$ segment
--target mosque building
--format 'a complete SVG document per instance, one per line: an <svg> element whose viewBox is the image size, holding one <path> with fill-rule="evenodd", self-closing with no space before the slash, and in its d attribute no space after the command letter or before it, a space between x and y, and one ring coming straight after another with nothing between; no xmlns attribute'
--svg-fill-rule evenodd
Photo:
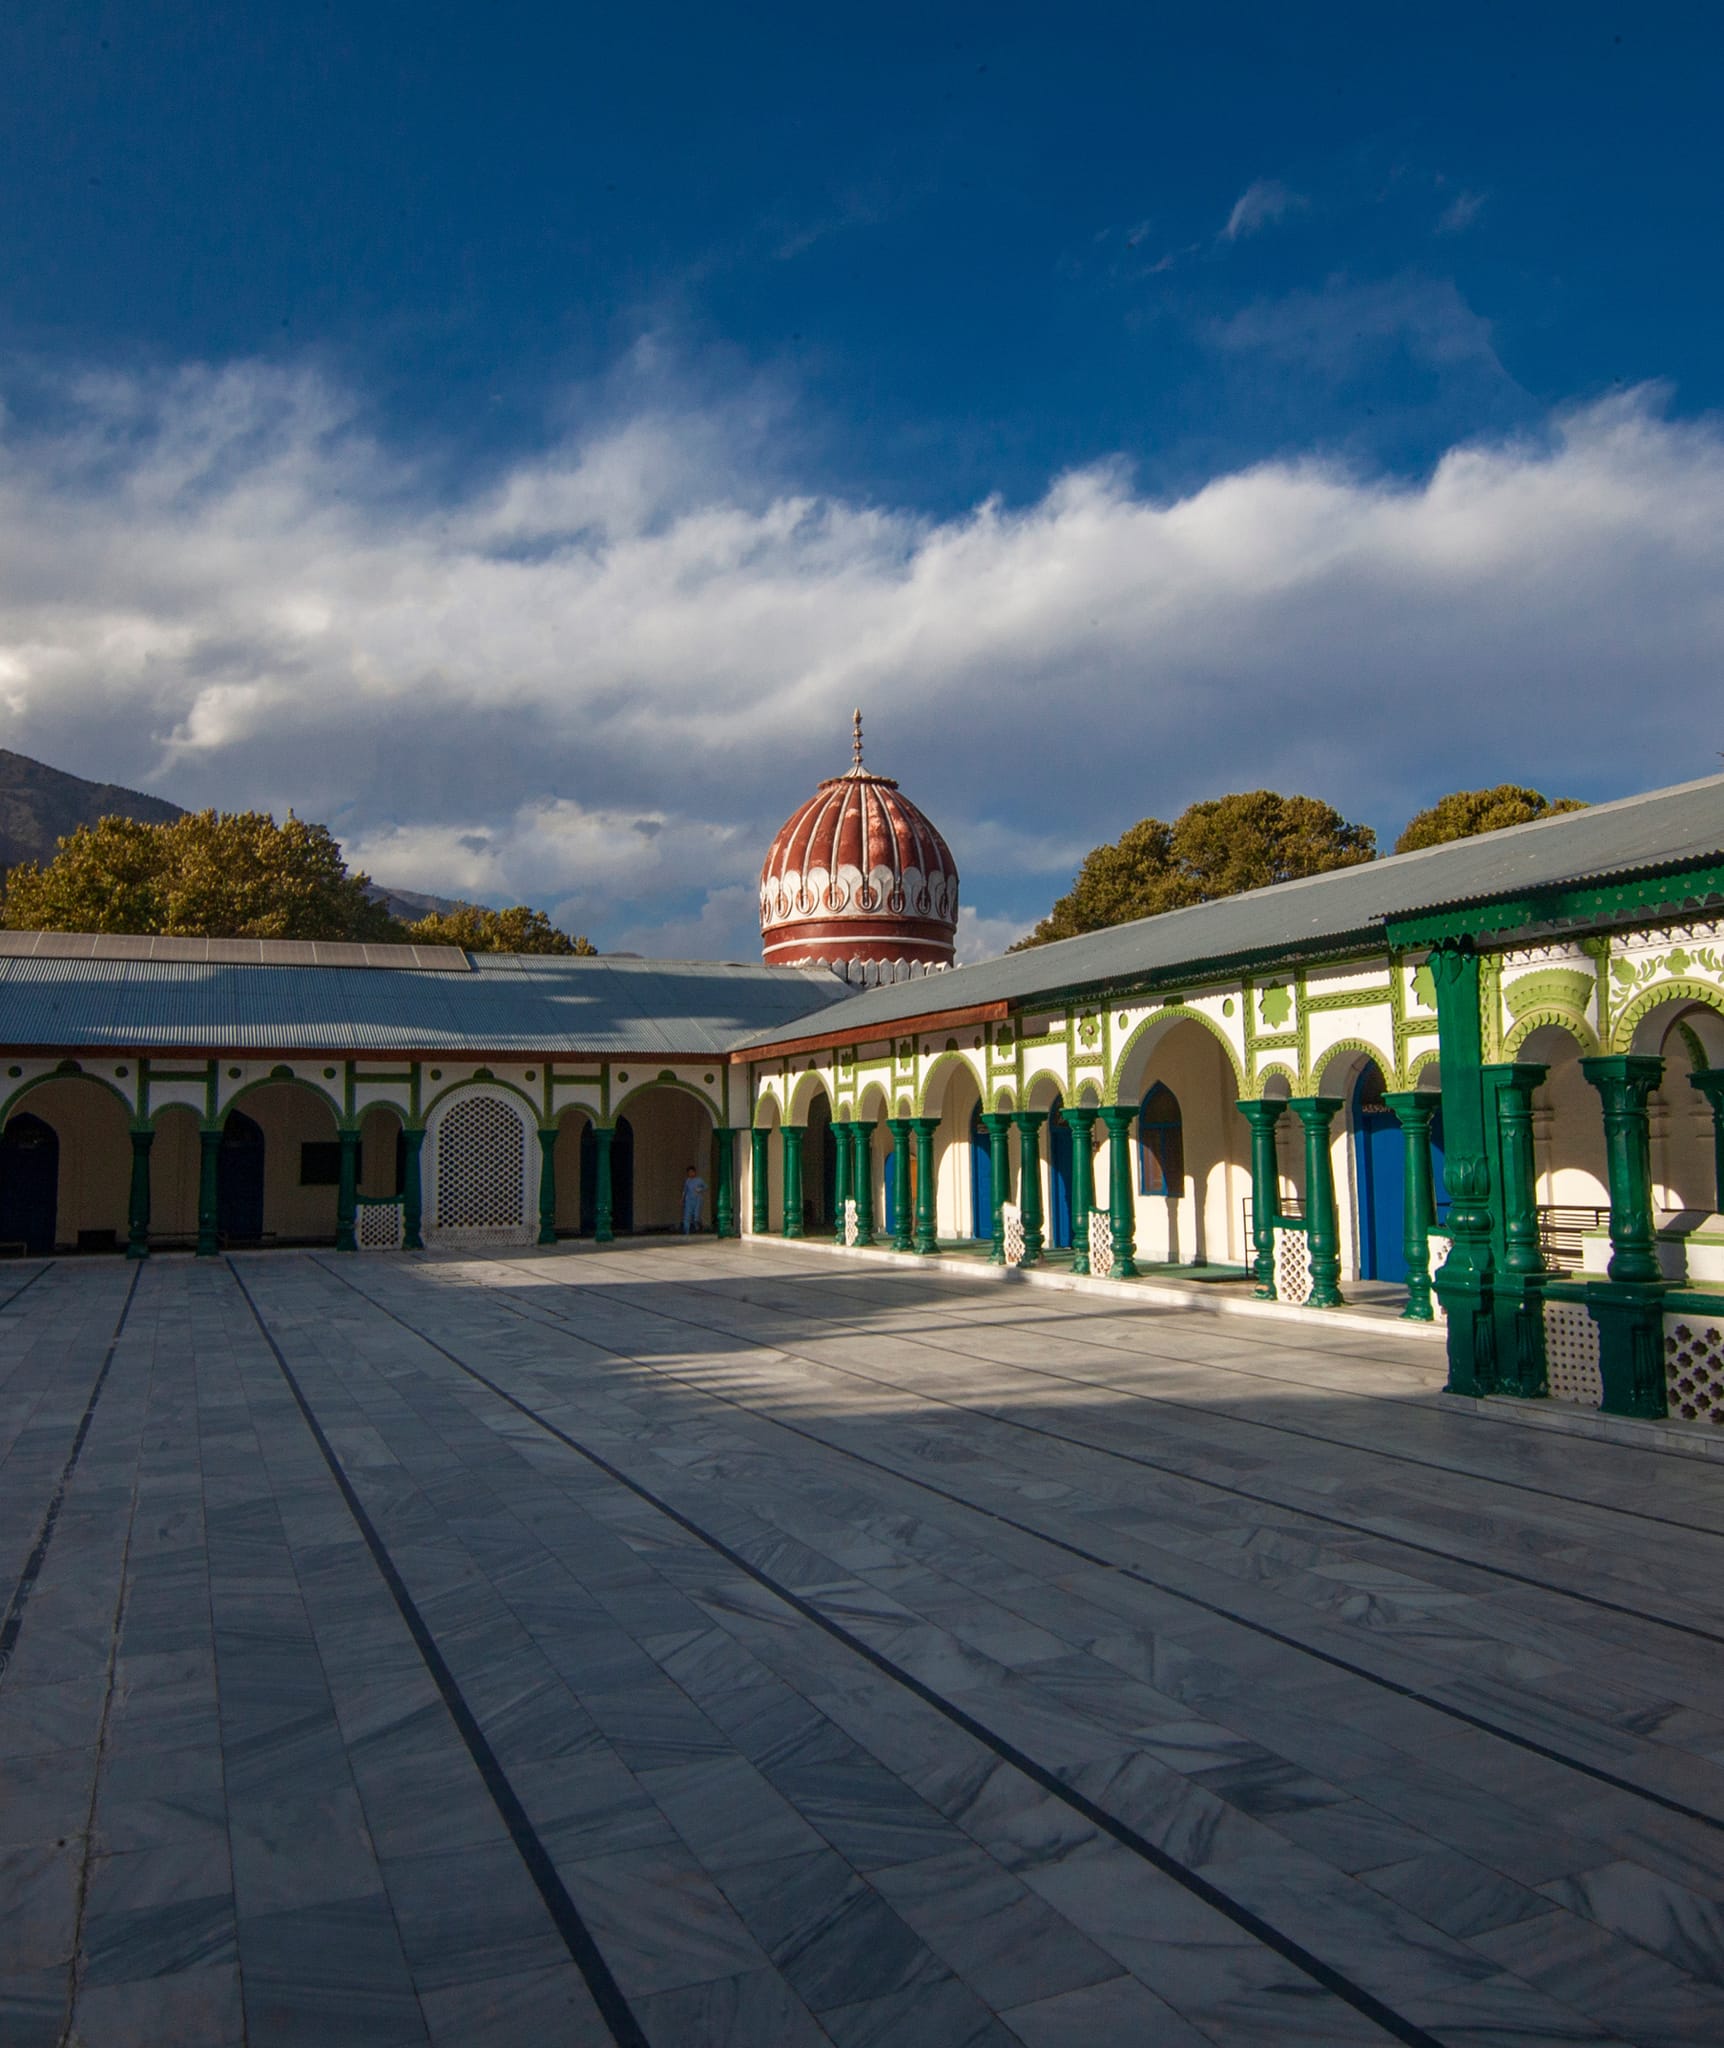
<svg viewBox="0 0 1724 2048"><path fill-rule="evenodd" d="M1724 776L1162 915L971 966L953 966L960 878L947 842L893 779L864 768L858 717L852 768L821 783L772 840L760 877L762 964L471 954L452 948L0 932L0 1251L151 1252L320 1243L362 1254L594 1241L674 1228L687 1166L704 1171L715 1232L1035 1270L1071 1285L1285 1316L1391 1304L1447 1341L1451 1393L1555 1401L1627 1415L1724 1422Z"/></svg>

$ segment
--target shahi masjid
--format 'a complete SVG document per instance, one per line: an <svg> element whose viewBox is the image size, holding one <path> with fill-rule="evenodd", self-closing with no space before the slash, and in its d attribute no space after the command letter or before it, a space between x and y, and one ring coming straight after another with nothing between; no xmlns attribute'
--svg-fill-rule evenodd
<svg viewBox="0 0 1724 2048"><path fill-rule="evenodd" d="M358 1255L614 1238L675 1228L690 1166L709 1186L704 1217L717 1236L820 1240L856 1255L1028 1270L1097 1292L1205 1287L1295 1317L1367 1308L1445 1326L1451 1395L1544 1398L1626 1415L1724 1420L1724 783L1719 776L1113 928L973 966L952 966L961 885L953 851L896 780L864 766L859 719L851 768L821 783L771 841L760 876L761 964L487 955L421 947L0 932L0 1250L126 1254L324 1243Z"/></svg>

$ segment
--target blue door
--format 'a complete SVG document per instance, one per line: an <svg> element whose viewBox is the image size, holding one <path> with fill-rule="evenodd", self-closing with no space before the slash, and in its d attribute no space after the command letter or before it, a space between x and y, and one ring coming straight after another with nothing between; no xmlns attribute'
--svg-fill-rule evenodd
<svg viewBox="0 0 1724 2048"><path fill-rule="evenodd" d="M1048 1123L1049 1203L1047 1222L1047 1242L1055 1248L1070 1248L1072 1241L1073 1132L1063 1115L1063 1100L1056 1096Z"/></svg>
<svg viewBox="0 0 1724 2048"><path fill-rule="evenodd" d="M21 1112L11 1118L0 1138L0 1244L22 1244L31 1256L52 1255L56 1243L59 1139L51 1124L33 1115Z"/></svg>
<svg viewBox="0 0 1724 2048"><path fill-rule="evenodd" d="M894 1169L894 1148L889 1148L884 1155L883 1168L884 1178L883 1201L884 1231L888 1237L895 1235L897 1228L896 1203L896 1179Z"/></svg>
<svg viewBox="0 0 1724 2048"><path fill-rule="evenodd" d="M218 1159L218 1232L223 1243L258 1242L264 1235L265 1136L260 1126L242 1111L231 1110L223 1127Z"/></svg>
<svg viewBox="0 0 1724 2048"><path fill-rule="evenodd" d="M1359 1199L1359 1269L1361 1278L1404 1283L1408 1276L1404 1244L1404 1184L1406 1141L1398 1119L1384 1101L1385 1080L1375 1063L1366 1066L1354 1090L1354 1123Z"/></svg>
<svg viewBox="0 0 1724 2048"><path fill-rule="evenodd" d="M972 1237L978 1240L992 1240L993 1179L990 1137L982 1118L979 1102L972 1112L969 1132L972 1191Z"/></svg>

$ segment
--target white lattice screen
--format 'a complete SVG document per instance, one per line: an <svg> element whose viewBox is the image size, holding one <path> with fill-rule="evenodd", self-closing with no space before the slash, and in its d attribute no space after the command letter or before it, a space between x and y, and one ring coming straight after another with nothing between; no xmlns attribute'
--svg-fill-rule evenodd
<svg viewBox="0 0 1724 2048"><path fill-rule="evenodd" d="M360 1199L355 1218L355 1242L360 1251L399 1250L404 1240L404 1209L399 1199L381 1200Z"/></svg>
<svg viewBox="0 0 1724 2048"><path fill-rule="evenodd" d="M523 1119L508 1102L493 1096L468 1095L452 1104L441 1119L436 1150L435 1224L437 1231L457 1233L469 1240L516 1243L530 1242L532 1234L526 1215L526 1146L529 1136Z"/></svg>
<svg viewBox="0 0 1724 2048"><path fill-rule="evenodd" d="M1664 1338L1667 1406L1671 1416L1724 1426L1724 1322L1671 1313L1664 1318Z"/></svg>
<svg viewBox="0 0 1724 2048"><path fill-rule="evenodd" d="M1110 1213L1092 1209L1088 1219L1090 1273L1096 1277L1108 1277L1113 1271L1113 1245Z"/></svg>
<svg viewBox="0 0 1724 2048"><path fill-rule="evenodd" d="M1309 1300L1312 1285L1308 1238L1304 1232L1277 1227L1274 1234L1276 1298L1281 1302L1300 1306Z"/></svg>
<svg viewBox="0 0 1724 2048"><path fill-rule="evenodd" d="M843 1240L846 1246L856 1246L859 1236L858 1205L854 1200L846 1200L844 1207L844 1229Z"/></svg>
<svg viewBox="0 0 1724 2048"><path fill-rule="evenodd" d="M1544 1315L1548 1392L1551 1399L1594 1408L1601 1406L1602 1394L1597 1327L1584 1304L1547 1300L1544 1304Z"/></svg>
<svg viewBox="0 0 1724 2048"><path fill-rule="evenodd" d="M1021 1265L1025 1250L1025 1239L1021 1207L1011 1203L1003 1203L1002 1210L1004 1237L1005 1261L1008 1266Z"/></svg>

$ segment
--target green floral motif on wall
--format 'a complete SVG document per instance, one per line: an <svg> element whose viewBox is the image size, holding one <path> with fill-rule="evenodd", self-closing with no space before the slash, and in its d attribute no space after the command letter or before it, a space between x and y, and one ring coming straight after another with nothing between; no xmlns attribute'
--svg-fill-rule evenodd
<svg viewBox="0 0 1724 2048"><path fill-rule="evenodd" d="M1081 1044L1087 1049L1093 1049L1100 1038L1100 1024L1098 1016L1093 1013L1086 1013L1079 1021L1078 1034Z"/></svg>
<svg viewBox="0 0 1724 2048"><path fill-rule="evenodd" d="M1412 992L1415 1002L1423 1009L1433 1012L1436 1008L1434 978L1429 962L1424 962L1416 969L1412 979Z"/></svg>
<svg viewBox="0 0 1724 2048"><path fill-rule="evenodd" d="M1278 1030L1285 1026L1291 1017L1293 1008L1293 991L1289 984L1277 984L1264 988L1261 993L1260 1005L1263 1021L1272 1030Z"/></svg>
<svg viewBox="0 0 1724 2048"><path fill-rule="evenodd" d="M1624 992L1647 985L1661 974L1677 977L1686 976L1699 967L1715 975L1724 974L1724 962L1717 947L1699 947L1689 950L1678 946L1666 954L1635 962L1619 956L1610 962L1611 978Z"/></svg>

